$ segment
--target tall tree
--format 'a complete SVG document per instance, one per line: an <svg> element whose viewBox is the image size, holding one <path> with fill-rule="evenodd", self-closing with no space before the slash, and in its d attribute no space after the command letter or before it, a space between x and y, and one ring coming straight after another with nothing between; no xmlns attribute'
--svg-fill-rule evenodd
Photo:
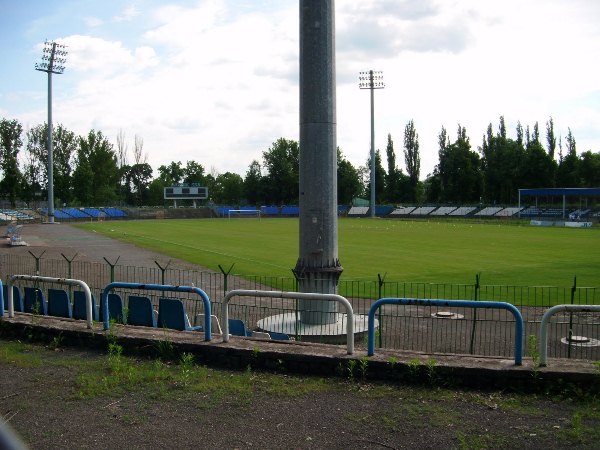
<svg viewBox="0 0 600 450"><path fill-rule="evenodd" d="M400 185L401 173L396 164L396 158L393 141L392 140L391 134L388 134L388 139L386 148L386 152L388 167L385 186L386 188L385 197L387 201L391 203L396 202L400 199Z"/></svg>
<svg viewBox="0 0 600 450"><path fill-rule="evenodd" d="M339 147L337 150L337 158L338 162L337 167L338 204L351 204L353 198L361 196L363 187L360 181L360 176L357 170L345 157Z"/></svg>
<svg viewBox="0 0 600 450"><path fill-rule="evenodd" d="M114 204L117 198L117 193L119 174L117 163L117 156L113 149L112 145L104 136L101 131L91 130L86 137L79 137L78 164L85 164L86 160L91 170L93 167L92 186L93 203L96 205L107 205ZM85 166L81 170L88 170Z"/></svg>
<svg viewBox="0 0 600 450"><path fill-rule="evenodd" d="M404 140L404 153L406 170L410 181L410 191L409 195L410 201L416 202L418 199L418 189L420 170L420 159L418 135L415 128L413 120L410 120L405 127Z"/></svg>
<svg viewBox="0 0 600 450"><path fill-rule="evenodd" d="M566 139L566 155L564 155L560 162L557 170L556 181L557 186L563 188L578 187L580 186L579 165L580 162L577 156L576 149L576 141L569 127Z"/></svg>
<svg viewBox="0 0 600 450"><path fill-rule="evenodd" d="M171 186L183 182L185 172L180 161L176 162L172 161L168 166L163 165L159 166L158 170L160 179L163 181L164 186Z"/></svg>
<svg viewBox="0 0 600 450"><path fill-rule="evenodd" d="M385 197L386 187L385 183L387 176L382 164L381 152L378 148L375 152L375 204L385 201ZM369 155L365 168L365 174L368 174L368 178L366 184L365 194L366 198L370 198L371 194L371 186L370 177L371 159Z"/></svg>
<svg viewBox="0 0 600 450"><path fill-rule="evenodd" d="M263 180L260 163L256 160L253 160L249 166L244 179L244 193L246 201L251 205L257 205L265 200L263 192Z"/></svg>
<svg viewBox="0 0 600 450"><path fill-rule="evenodd" d="M183 182L189 184L195 184L202 185L204 182L204 167L197 162L192 160L193 161L187 161L184 169L183 170Z"/></svg>
<svg viewBox="0 0 600 450"><path fill-rule="evenodd" d="M22 176L19 170L18 163L18 155L22 145L22 125L16 120L0 119L0 168L2 177L0 180L0 194L6 196L14 208L20 190Z"/></svg>
<svg viewBox="0 0 600 450"><path fill-rule="evenodd" d="M546 123L546 134L547 150L549 155L551 159L554 159L555 152L557 143L556 138L554 132L554 128L553 119L551 116Z"/></svg>
<svg viewBox="0 0 600 450"><path fill-rule="evenodd" d="M268 150L263 152L263 166L266 170L268 183L266 187L267 200L275 204L281 204L290 203L297 204L299 196L299 146L297 141L289 140L284 138L280 138L274 142Z"/></svg>

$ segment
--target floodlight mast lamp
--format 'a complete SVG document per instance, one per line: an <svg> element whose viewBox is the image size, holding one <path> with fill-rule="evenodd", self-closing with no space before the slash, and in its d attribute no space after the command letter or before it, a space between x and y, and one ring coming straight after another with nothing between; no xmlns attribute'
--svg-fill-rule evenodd
<svg viewBox="0 0 600 450"><path fill-rule="evenodd" d="M370 216L375 218L376 203L375 194L376 190L375 163L374 124L374 89L382 89L386 86L383 81L383 73L380 71L375 71L371 70L367 72L359 72L359 89L369 89L371 94L370 96L371 114L371 162L370 185Z"/></svg>
<svg viewBox="0 0 600 450"><path fill-rule="evenodd" d="M67 52L64 45L46 41L43 52L42 63L35 63L35 69L39 71L46 72L48 76L48 125L47 136L48 158L47 167L48 165L48 183L47 187L48 197L48 223L54 224L54 203L53 180L53 168L52 121L52 74L63 74L65 59Z"/></svg>

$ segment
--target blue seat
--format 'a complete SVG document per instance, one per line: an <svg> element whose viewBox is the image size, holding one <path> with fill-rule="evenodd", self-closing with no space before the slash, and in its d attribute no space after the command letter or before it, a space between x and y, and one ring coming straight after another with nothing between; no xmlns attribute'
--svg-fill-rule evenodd
<svg viewBox="0 0 600 450"><path fill-rule="evenodd" d="M189 319L186 313L182 301L178 299L173 299L161 298L159 301L158 327L178 330L183 331L198 331L202 330L202 326L190 326Z"/></svg>
<svg viewBox="0 0 600 450"><path fill-rule="evenodd" d="M288 334L276 332L269 332L269 334L273 340L290 340L290 338Z"/></svg>
<svg viewBox="0 0 600 450"><path fill-rule="evenodd" d="M157 318L150 298L143 296L137 296L133 295L128 297L128 307L127 324L132 325L152 327L157 327Z"/></svg>
<svg viewBox="0 0 600 450"><path fill-rule="evenodd" d="M13 304L15 312L23 312L24 308L21 293L18 287L13 285ZM4 309L8 311L8 286L3 283L2 289L4 304Z"/></svg>
<svg viewBox="0 0 600 450"><path fill-rule="evenodd" d="M248 330L243 320L237 319L228 319L229 334L236 336L251 337L252 335L252 331Z"/></svg>
<svg viewBox="0 0 600 450"><path fill-rule="evenodd" d="M54 289L50 288L48 291L48 298L47 311L48 315L52 316L70 318L72 317L72 305L71 305L68 293L64 290L60 289Z"/></svg>
<svg viewBox="0 0 600 450"><path fill-rule="evenodd" d="M116 321L118 323L125 323L125 314L123 301L119 294L113 293L108 293L108 303L109 315L108 319ZM100 304L100 320L103 321L105 320L104 315L104 302L102 296Z"/></svg>
<svg viewBox="0 0 600 450"><path fill-rule="evenodd" d="M84 291L75 291L73 294L73 318L79 320L87 320L86 303L86 299ZM99 320L98 310L95 298L92 293L92 320L97 321Z"/></svg>
<svg viewBox="0 0 600 450"><path fill-rule="evenodd" d="M42 315L47 315L47 306L43 292L39 288L35 287L24 287L24 304L23 311L27 313L36 313Z"/></svg>

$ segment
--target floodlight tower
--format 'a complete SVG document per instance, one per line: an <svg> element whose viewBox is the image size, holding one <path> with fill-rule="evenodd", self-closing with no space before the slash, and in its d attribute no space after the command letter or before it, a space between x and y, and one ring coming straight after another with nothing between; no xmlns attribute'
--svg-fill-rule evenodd
<svg viewBox="0 0 600 450"><path fill-rule="evenodd" d="M48 158L47 164L48 170L48 183L47 187L48 195L48 223L54 224L54 203L53 180L53 168L52 121L52 74L62 74L64 70L64 65L67 52L64 45L46 41L43 52L42 63L35 63L35 69L39 71L46 72L48 76L48 127L47 136Z"/></svg>
<svg viewBox="0 0 600 450"><path fill-rule="evenodd" d="M367 72L359 72L359 89L370 89L371 119L371 162L370 185L370 216L375 217L376 200L375 199L376 186L375 165L374 122L374 89L382 89L386 86L383 81L383 73L380 71L375 71L371 70Z"/></svg>

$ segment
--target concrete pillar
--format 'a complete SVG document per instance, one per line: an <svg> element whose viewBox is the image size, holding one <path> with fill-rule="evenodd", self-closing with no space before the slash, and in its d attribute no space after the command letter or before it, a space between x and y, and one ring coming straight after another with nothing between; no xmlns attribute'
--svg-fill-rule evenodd
<svg viewBox="0 0 600 450"><path fill-rule="evenodd" d="M294 271L299 280L299 292L336 293L338 280L343 270L338 259L336 113L335 66L335 9L334 0L300 0L300 157L299 204L300 208L299 257ZM300 321L309 324L329 324L337 321L337 303L304 300L300 302Z"/></svg>

